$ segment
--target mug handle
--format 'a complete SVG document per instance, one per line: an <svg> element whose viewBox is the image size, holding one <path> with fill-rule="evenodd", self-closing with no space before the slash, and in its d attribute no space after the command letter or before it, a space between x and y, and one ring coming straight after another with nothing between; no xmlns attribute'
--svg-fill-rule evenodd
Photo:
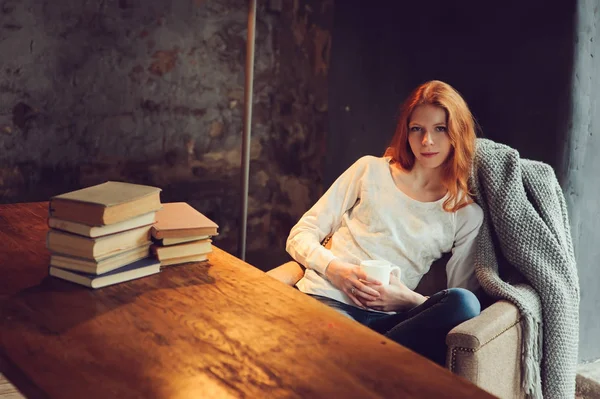
<svg viewBox="0 0 600 399"><path fill-rule="evenodd" d="M400 267L394 265L390 267L392 268L391 269L390 274L391 275L393 274L397 276L395 277L401 278L401 271L402 271ZM398 272L399 273L395 273L396 269Z"/></svg>

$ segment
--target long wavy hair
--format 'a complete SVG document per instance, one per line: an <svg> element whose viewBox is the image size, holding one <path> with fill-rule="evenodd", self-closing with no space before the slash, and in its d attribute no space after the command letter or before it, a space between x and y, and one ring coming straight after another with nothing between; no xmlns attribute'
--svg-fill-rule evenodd
<svg viewBox="0 0 600 399"><path fill-rule="evenodd" d="M475 150L476 128L476 122L466 103L459 93L449 84L434 80L425 83L416 88L402 105L395 133L384 155L391 157L393 161L398 163L403 170L411 171L415 163L415 156L410 147L408 139L408 126L412 112L418 106L428 104L440 107L445 110L447 119L447 132L451 145L451 150L448 157L442 165L442 182L449 194L443 205L445 211L454 212L472 202L471 194L468 187L468 181Z"/></svg>

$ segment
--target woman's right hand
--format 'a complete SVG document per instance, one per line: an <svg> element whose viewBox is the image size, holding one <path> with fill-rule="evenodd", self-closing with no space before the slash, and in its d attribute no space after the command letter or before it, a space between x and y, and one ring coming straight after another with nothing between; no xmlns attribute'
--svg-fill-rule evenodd
<svg viewBox="0 0 600 399"><path fill-rule="evenodd" d="M367 276L358 266L338 259L333 259L326 268L325 275L330 283L343 292L359 307L365 309L365 307L362 302L373 301L380 297L379 292L372 288L364 284L361 280L368 282L375 285L380 285L380 282Z"/></svg>

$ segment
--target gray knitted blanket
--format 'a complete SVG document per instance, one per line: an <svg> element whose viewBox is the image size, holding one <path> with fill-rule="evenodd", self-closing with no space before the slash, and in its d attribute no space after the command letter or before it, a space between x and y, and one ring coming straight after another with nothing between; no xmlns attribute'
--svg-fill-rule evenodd
<svg viewBox="0 0 600 399"><path fill-rule="evenodd" d="M484 291L493 298L505 299L515 304L519 308L523 323L522 369L524 390L532 397L563 398L573 398L575 394L575 382L578 347L579 305L579 285L566 206L564 196L552 168L544 163L521 159L517 151L507 146L485 139L477 139L476 153L470 182L476 201L484 210L484 222L479 233L475 258L475 273ZM527 284L512 284L500 278L503 266L506 262L526 278Z"/></svg>

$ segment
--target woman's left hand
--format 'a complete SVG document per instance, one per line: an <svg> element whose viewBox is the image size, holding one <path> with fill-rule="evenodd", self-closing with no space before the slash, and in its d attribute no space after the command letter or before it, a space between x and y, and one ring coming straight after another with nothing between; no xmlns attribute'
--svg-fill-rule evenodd
<svg viewBox="0 0 600 399"><path fill-rule="evenodd" d="M376 300L363 302L364 305L374 310L389 312L392 311L404 311L410 309L423 303L427 298L411 290L403 284L401 280L393 273L390 278L390 284L386 286L382 285L372 285L365 283L380 293L380 297Z"/></svg>

